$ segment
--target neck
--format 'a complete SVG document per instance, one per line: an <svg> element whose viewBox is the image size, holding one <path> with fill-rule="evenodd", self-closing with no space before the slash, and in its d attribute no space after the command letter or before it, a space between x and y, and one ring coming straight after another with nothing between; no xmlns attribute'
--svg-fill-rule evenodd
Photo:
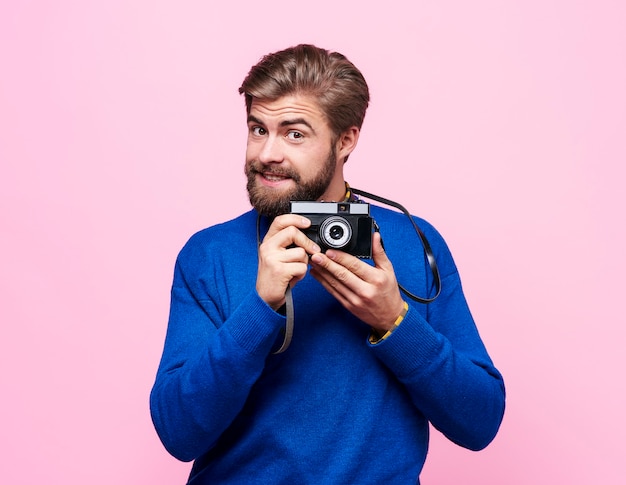
<svg viewBox="0 0 626 485"><path fill-rule="evenodd" d="M345 200L348 188L348 184L342 179L340 179L330 185L322 196L317 201L332 202L339 202Z"/></svg>

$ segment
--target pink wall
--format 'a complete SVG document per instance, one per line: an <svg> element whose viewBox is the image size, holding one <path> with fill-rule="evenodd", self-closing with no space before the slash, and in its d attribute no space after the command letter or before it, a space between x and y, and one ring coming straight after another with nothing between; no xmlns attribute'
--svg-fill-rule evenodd
<svg viewBox="0 0 626 485"><path fill-rule="evenodd" d="M359 147L348 164L348 179L358 187L395 198L433 222L444 233L455 254L481 332L508 385L508 411L498 438L480 454L461 450L434 434L424 484L624 484L622 436L626 435L624 279L624 166L626 162L626 4L619 0L573 1L557 0L381 2L370 8L365 1L271 2L208 2L31 0L0 5L0 249L1 483L183 484L190 465L178 463L163 450L151 426L147 402L165 331L174 256L191 233L247 209L242 169L245 135L243 103L236 91L248 68L264 53L305 41L346 53L365 73L373 93Z"/></svg>

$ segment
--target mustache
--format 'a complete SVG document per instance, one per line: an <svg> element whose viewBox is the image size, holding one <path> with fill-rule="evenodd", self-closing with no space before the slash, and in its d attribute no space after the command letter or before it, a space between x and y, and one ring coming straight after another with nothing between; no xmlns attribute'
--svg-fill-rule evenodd
<svg viewBox="0 0 626 485"><path fill-rule="evenodd" d="M273 175L290 178L297 182L300 180L300 176L295 170L285 167L278 167L271 165L267 165L257 161L252 161L246 165L246 172L248 175L261 174Z"/></svg>

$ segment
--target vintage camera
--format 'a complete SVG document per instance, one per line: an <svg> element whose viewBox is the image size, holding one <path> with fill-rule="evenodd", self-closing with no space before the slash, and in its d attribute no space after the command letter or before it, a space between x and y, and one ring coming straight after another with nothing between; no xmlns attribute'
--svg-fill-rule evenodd
<svg viewBox="0 0 626 485"><path fill-rule="evenodd" d="M373 219L369 216L370 208L369 203L350 203L295 201L291 201L290 213L303 215L312 221L311 226L303 231L306 235L320 246L323 252L329 249L336 249L341 250L360 258L372 258L372 241Z"/></svg>

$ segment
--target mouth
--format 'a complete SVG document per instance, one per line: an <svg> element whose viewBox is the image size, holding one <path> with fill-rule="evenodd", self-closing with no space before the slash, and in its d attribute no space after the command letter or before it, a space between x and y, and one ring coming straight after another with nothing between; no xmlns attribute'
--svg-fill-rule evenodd
<svg viewBox="0 0 626 485"><path fill-rule="evenodd" d="M294 179L289 174L283 173L279 173L272 171L265 171L256 171L257 178L263 185L271 187L278 187L283 185Z"/></svg>
<svg viewBox="0 0 626 485"><path fill-rule="evenodd" d="M291 178L287 176L274 173L269 173L265 172L267 173L260 173L261 177L270 182L280 182L286 180Z"/></svg>

